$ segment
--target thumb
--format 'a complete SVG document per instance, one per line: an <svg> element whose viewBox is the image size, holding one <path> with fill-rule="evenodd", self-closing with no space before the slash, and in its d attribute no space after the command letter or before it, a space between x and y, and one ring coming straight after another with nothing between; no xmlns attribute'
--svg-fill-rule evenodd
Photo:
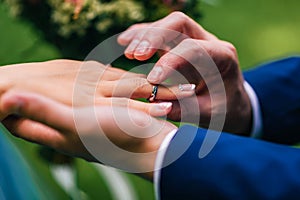
<svg viewBox="0 0 300 200"><path fill-rule="evenodd" d="M147 78L148 81L153 84L160 84L168 78L169 78L170 75L184 66L188 65L187 64L187 60L182 57L178 55L173 53L170 51L162 56L155 65L148 75Z"/></svg>

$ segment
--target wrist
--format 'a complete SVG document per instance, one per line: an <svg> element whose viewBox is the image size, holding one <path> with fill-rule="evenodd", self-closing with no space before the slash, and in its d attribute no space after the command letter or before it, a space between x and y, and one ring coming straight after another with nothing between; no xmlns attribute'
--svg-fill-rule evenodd
<svg viewBox="0 0 300 200"><path fill-rule="evenodd" d="M156 164L158 157L159 154L164 155L163 151L164 152L166 150L167 146L162 146L167 136L172 132L178 129L177 128L175 125L174 125L166 121L161 121L159 122L164 123L163 127L160 132L160 133L153 137L146 140L144 145L145 151L150 152L155 152L155 153L152 159L148 159L143 165L147 164L145 165L151 166L151 169L154 169L149 172L144 173L141 175L149 180L153 181L154 175L154 171L160 169L156 169Z"/></svg>
<svg viewBox="0 0 300 200"><path fill-rule="evenodd" d="M243 136L249 136L251 131L252 125L252 108L250 100L246 90L244 86L244 82L243 80L239 80L239 81L235 86L235 87L230 89L229 91L234 91L234 92L227 95L227 106L228 110L226 115L226 119L224 127L224 131L232 133Z"/></svg>

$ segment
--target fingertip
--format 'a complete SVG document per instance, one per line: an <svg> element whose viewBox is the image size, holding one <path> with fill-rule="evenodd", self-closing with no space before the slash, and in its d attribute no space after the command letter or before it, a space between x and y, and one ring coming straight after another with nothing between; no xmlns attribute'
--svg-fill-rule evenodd
<svg viewBox="0 0 300 200"><path fill-rule="evenodd" d="M152 48L149 48L144 51L135 51L134 53L134 57L135 59L140 61L144 61L149 59L155 54L156 50ZM139 50L138 48L137 50Z"/></svg>
<svg viewBox="0 0 300 200"><path fill-rule="evenodd" d="M131 52L125 51L124 56L125 54L125 57L131 60L135 59L134 58L133 53Z"/></svg>
<svg viewBox="0 0 300 200"><path fill-rule="evenodd" d="M134 53L136 49L140 42L139 40L135 39L134 40L133 39L125 50L124 52L125 56L129 59L134 59Z"/></svg>
<svg viewBox="0 0 300 200"><path fill-rule="evenodd" d="M151 116L164 116L168 114L172 109L172 103L170 102L160 102L162 103L149 104L153 106L151 107L149 112Z"/></svg>
<svg viewBox="0 0 300 200"><path fill-rule="evenodd" d="M164 70L163 72L163 68L160 66L154 66L153 68L148 75L147 78L148 81L153 84L160 84L163 80L162 81Z"/></svg>
<svg viewBox="0 0 300 200"><path fill-rule="evenodd" d="M162 102L158 104L159 107L167 113L169 113L171 111L173 103L172 105L172 102Z"/></svg>
<svg viewBox="0 0 300 200"><path fill-rule="evenodd" d="M143 60L147 59L148 56L147 56L151 48L150 42L146 40L142 40L138 45L135 50L134 53L135 58L138 60Z"/></svg>
<svg viewBox="0 0 300 200"><path fill-rule="evenodd" d="M135 53L134 54L134 59L138 60L139 61L145 61L152 57L152 55L146 54L141 54L137 53L139 54Z"/></svg>

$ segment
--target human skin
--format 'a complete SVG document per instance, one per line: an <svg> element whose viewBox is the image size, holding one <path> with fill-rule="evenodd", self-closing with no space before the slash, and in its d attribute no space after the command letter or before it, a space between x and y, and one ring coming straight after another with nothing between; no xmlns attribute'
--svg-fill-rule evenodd
<svg viewBox="0 0 300 200"><path fill-rule="evenodd" d="M53 60L48 62L27 63L4 66L0 67L0 97L3 106L0 106L0 119L4 126L15 136L34 142L48 146L69 155L83 158L90 161L99 162L86 149L82 143L79 134L88 135L93 135L94 131L97 133L97 129L90 130L89 126L93 127L96 125L91 123L91 112L80 114L83 124L88 126L88 131L84 131L76 132L73 110L83 110L96 109L100 121L104 128L102 134L115 135L119 135L123 137L115 137L115 143L123 147L129 148L133 151L152 152L159 146L160 142L149 143L145 149L141 144L149 140L143 139L138 139L131 143L125 143L131 141L123 129L119 128L115 121L115 115L112 111L117 112L119 117L121 113L133 110L131 116L137 120L139 124L143 124L143 120L153 116L165 116L170 110L173 104L168 102L154 103L148 103L132 100L136 98L145 98L149 97L154 86L148 82L145 75L132 73L93 61L85 62L70 60ZM193 90L182 91L176 86L164 87L166 86L160 86L157 96L166 100L176 98L182 98L194 94ZM13 94L17 95L13 103L20 103L24 108L24 112L16 113L10 110L11 106L10 100L6 101L8 94ZM176 127L170 123L167 123L169 128L161 134L155 138L163 139L170 129ZM154 166L155 154L142 165L144 166ZM138 132L146 133L153 130L151 127L145 128L137 126ZM123 118L121 120L127 122L128 127L135 127L130 118ZM151 169L143 175L151 180L152 174ZM35 94L22 97L24 92L30 92ZM53 119L54 127L50 124ZM62 130L58 127L63 124ZM40 116L34 117L34 113ZM122 138L127 141L122 142ZM153 118L154 121L160 121Z"/></svg>
<svg viewBox="0 0 300 200"><path fill-rule="evenodd" d="M151 23L136 24L130 27L118 37L119 44L126 46L125 54L128 59L147 60L158 52L160 56L159 59L149 74L147 80L153 84L161 84L167 79L172 79L175 71L182 75L191 83L196 85L196 92L199 110L192 106L188 106L190 98L186 98L185 105L179 105L178 101L174 98L172 110L168 116L172 120L179 121L183 119L189 119L189 117L199 115L195 110L201 111L200 116L200 120L198 125L208 127L213 113L216 115L225 115L226 117L223 130L229 132L248 136L251 130L252 112L249 98L243 86L244 80L239 65L237 53L235 47L230 43L219 39L215 36L207 31L197 23L181 12L174 12L164 18ZM223 88L225 89L226 94L213 103L210 95L218 95L217 92ZM206 69L216 67L217 69L215 74L206 75ZM205 65L210 58L214 64ZM222 77L218 80L218 73ZM205 81L202 76L206 76ZM209 88L206 86L210 84Z"/></svg>
<svg viewBox="0 0 300 200"><path fill-rule="evenodd" d="M121 164L113 167L122 168L122 164L129 165L142 176L150 180L153 180L153 171L158 150L165 136L173 130L178 129L172 123L151 117L148 113L128 107L124 105L117 106L101 105L95 106L73 107L63 104L41 95L25 92L19 92L9 91L2 95L0 99L0 109L7 117L1 121L4 125L13 135L29 141L47 146L68 155L82 158L89 161L102 163L102 164L117 163ZM114 153L108 148L96 153L108 155L110 160L104 163L93 154L88 151L89 147L82 140L82 138L96 140L94 139L100 136L99 144L107 137L112 143L125 151L136 153L153 153L149 156L147 156L137 159L128 159L124 154ZM171 107L161 107L162 111L166 113L170 111ZM95 113L95 121L91 119L91 111ZM79 120L74 113L80 113ZM117 121L124 122L122 126ZM82 126L76 124L78 120ZM130 129L131 133L125 131Z"/></svg>
<svg viewBox="0 0 300 200"><path fill-rule="evenodd" d="M91 105L109 105L113 101L114 105L125 104L136 109L148 112L151 108L151 113L155 116L160 116L164 113L156 112L154 107L158 104L148 104L132 100L138 98L148 98L151 94L153 85L149 83L144 75L129 72L93 61L86 62L71 60L53 60L51 61L10 65L0 67L0 95L8 91L24 91L38 93L67 105L72 105L77 107ZM161 99L165 99L182 98L193 94L193 91L180 91L177 86L168 87L161 86L157 95Z"/></svg>
<svg viewBox="0 0 300 200"><path fill-rule="evenodd" d="M117 146L127 151L138 153L157 152L166 135L177 128L172 124L166 121L154 118L148 109L141 109L125 104L109 104L85 105L73 107L59 99L42 96L42 92L35 94L12 90L6 90L0 99L0 109L3 114L2 123L17 137L51 147L66 154L83 158L90 161L99 162L84 146L81 140L81 136L93 138L95 133L108 137ZM159 84L172 75L172 70L177 70L189 77L192 66L179 56L178 52L184 55L188 55L196 63L201 61L204 49L216 64L222 78L222 82L215 82L215 75L207 80L214 83L214 89L224 86L226 91L226 99L219 99L220 106L227 105L226 120L224 129L233 133L248 134L251 126L251 108L248 97L243 87L243 77L240 71L235 49L231 44L217 39L189 18L181 13L174 13L153 24L146 24L146 26L159 26L161 29L145 29L153 31L161 30L164 25L177 30L176 27L190 37L179 38L179 44L172 47L170 51L165 51L148 76L147 80L142 76L143 81ZM209 92L201 77L191 77L190 83L197 84L196 91L199 107L205 120L210 118L213 109L219 110L211 104ZM172 101L174 106L160 106L161 112L168 115L174 119L180 120L178 112L183 112L177 104L176 95L165 97L157 95L157 100ZM153 176L154 164L158 154L154 153L152 157L131 162L133 166L139 169L149 165L149 170L141 174L151 180ZM143 30L132 27L130 32L131 36L125 35L120 35L119 42L130 46L132 41L143 32L142 36L159 35L163 37L165 33L157 32L144 34ZM150 58L158 50L149 46L143 52L154 51L144 55L139 54L140 58L134 56L136 47L127 49L125 53L128 57L143 60ZM116 155L111 155L111 161L126 161L126 157ZM171 89L159 87L159 94L163 95ZM181 91L176 83L172 94ZM184 114L190 115L194 112L187 107ZM141 89L148 89L147 94L151 93L152 85L147 86ZM79 131L76 125L76 121L84 125ZM122 37L127 37L128 44L121 41ZM91 109L97 121L91 120ZM79 119L74 117L74 113L80 113ZM203 121L199 124L207 125L208 121ZM191 97L182 95L183 100ZM159 75L153 80L153 73ZM134 53L130 53L130 49L134 49ZM120 128L119 120L123 122ZM158 43L155 36L154 43ZM155 72L158 67L160 73ZM116 111L122 115L115 115ZM119 76L115 79L119 81ZM128 85L123 82L123 86ZM112 165L114 167L121 167Z"/></svg>

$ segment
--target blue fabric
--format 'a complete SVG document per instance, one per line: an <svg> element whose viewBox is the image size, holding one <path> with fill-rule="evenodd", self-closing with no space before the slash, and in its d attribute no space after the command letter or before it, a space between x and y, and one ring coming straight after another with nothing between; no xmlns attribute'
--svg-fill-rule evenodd
<svg viewBox="0 0 300 200"><path fill-rule="evenodd" d="M176 160L161 170L160 190L161 200L170 199L174 200L179 199L287 199L299 199L300 195L300 150L287 145L278 144L276 143L292 144L300 142L300 57L292 57L267 64L252 70L245 73L245 77L257 94L261 105L264 130L262 138L269 141L265 141L256 139L238 136L226 133L222 133L217 143L210 153L205 157L200 159L198 154L207 130L190 126L185 126L181 127L172 140L164 158L164 166L172 160ZM178 157L179 151L182 151L182 155ZM181 150L188 146L186 151Z"/></svg>
<svg viewBox="0 0 300 200"><path fill-rule="evenodd" d="M38 188L31 176L29 168L27 164L22 157L19 152L15 147L10 141L0 128L0 154L1 152L0 161L0 199L3 200L7 199L8 200L29 200L40 199L42 197L37 189Z"/></svg>
<svg viewBox="0 0 300 200"><path fill-rule="evenodd" d="M192 140L193 142L180 158L171 164L161 170L161 174L160 189L161 199L179 200L208 199L247 199L251 200L256 199L299 199L300 195L300 149L250 138L243 137L225 133L222 133L217 143L211 152L205 157L200 159L198 154L207 130L190 126L182 126L173 139L167 151L164 161L166 163L174 158L174 152L178 152L188 141Z"/></svg>
<svg viewBox="0 0 300 200"><path fill-rule="evenodd" d="M252 86L256 93L260 102L261 106L263 122L263 130L262 139L285 144L294 144L300 142L300 57L292 57L269 63L244 73L245 78L250 85Z"/></svg>

